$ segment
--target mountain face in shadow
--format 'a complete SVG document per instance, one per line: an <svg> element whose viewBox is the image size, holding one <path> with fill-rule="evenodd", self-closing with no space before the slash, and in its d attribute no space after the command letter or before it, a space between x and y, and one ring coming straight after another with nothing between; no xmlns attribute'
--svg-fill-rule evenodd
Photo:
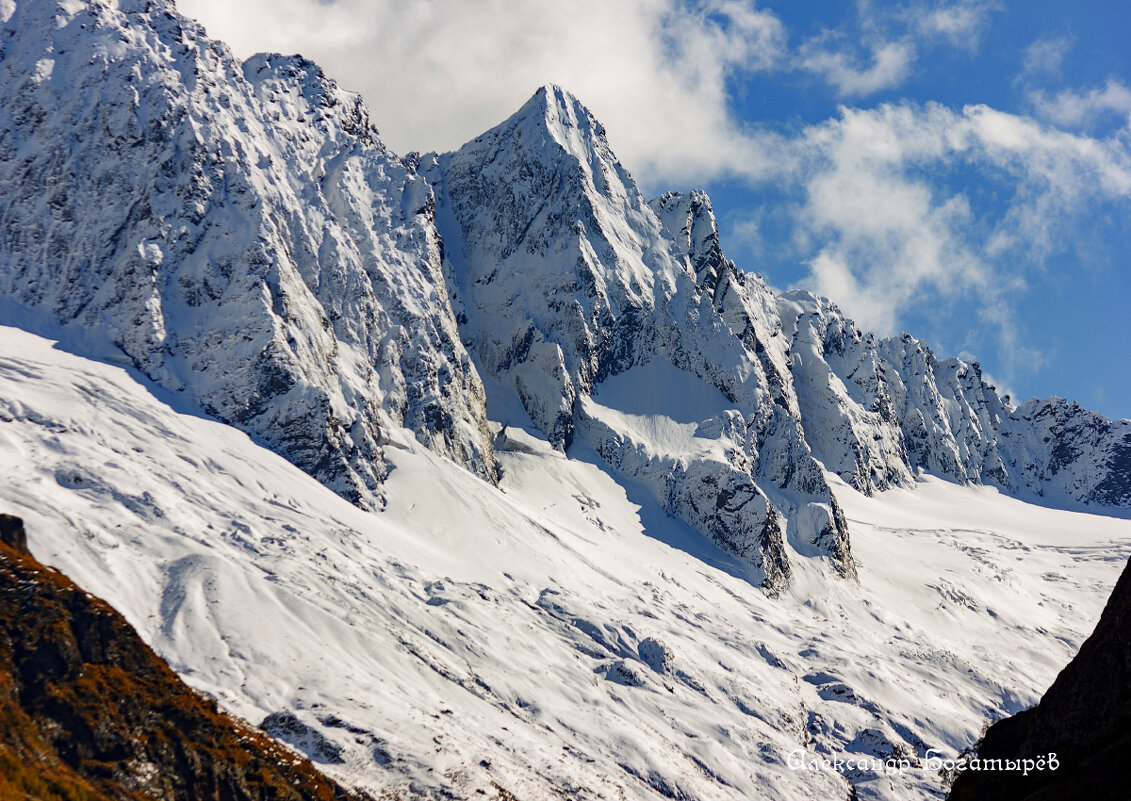
<svg viewBox="0 0 1131 801"><path fill-rule="evenodd" d="M30 555L21 518L0 514L0 721L0 798L45 801L86 801L159 799L169 801L364 801L316 772L308 761L296 756L252 728L221 713L214 703L191 690L147 647L121 615Z"/></svg>
<svg viewBox="0 0 1131 801"><path fill-rule="evenodd" d="M1071 663L1062 671L1037 706L1000 721L989 728L978 751L979 760L1013 760L1036 759L1056 754L1057 770L1011 771L967 770L958 777L952 788L949 801L980 801L984 799L1028 801L1052 801L1060 799L1125 799L1130 795L1125 774L1126 755L1131 747L1131 564L1116 585L1097 626Z"/></svg>

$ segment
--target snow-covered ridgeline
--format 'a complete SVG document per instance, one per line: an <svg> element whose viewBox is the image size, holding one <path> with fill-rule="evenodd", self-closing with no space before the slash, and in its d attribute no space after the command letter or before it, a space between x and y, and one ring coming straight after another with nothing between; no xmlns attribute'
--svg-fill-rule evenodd
<svg viewBox="0 0 1131 801"><path fill-rule="evenodd" d="M600 123L567 91L546 86L510 119L451 154L398 158L383 147L362 103L301 58L261 54L242 64L164 1L117 3L19 3L0 31L0 216L0 290L7 300L64 324L80 351L105 353L101 338L165 387L252 434L339 493L363 506L379 505L386 471L383 445L409 435L490 480L498 478L486 417L542 432L557 448L593 452L622 480L641 485L665 510L745 561L752 578L778 593L789 583L793 558L824 557L841 576L853 573L847 526L815 456L852 485L866 491L911 484L920 468L963 482L995 482L1008 491L1120 507L1131 502L1129 427L1055 399L1011 409L982 381L975 365L939 360L911 337L887 341L862 334L826 301L794 293L778 299L757 275L742 272L723 254L709 200L703 192L669 193L647 204L609 147Z"/></svg>
<svg viewBox="0 0 1131 801"><path fill-rule="evenodd" d="M938 359L926 344L908 335L884 339L860 331L832 302L805 292L791 292L779 297L779 308L792 348L792 368L807 439L824 464L856 488L866 492L911 484L919 469L963 483L990 483L1022 498L1046 498L1055 503L1082 503L1102 507L1131 506L1131 420L1111 421L1062 398L1032 399L1015 408L984 379L979 365L954 358Z"/></svg>
<svg viewBox="0 0 1131 801"><path fill-rule="evenodd" d="M459 339L442 278L431 190L408 163L384 149L358 96L340 90L313 64L298 57L259 55L242 64L165 2L20 2L0 31L0 293L71 327L89 349L98 337L116 346L148 376L262 440L342 495L367 506L380 502L385 429L407 426L424 442L488 478L496 473L484 414L482 385Z"/></svg>
<svg viewBox="0 0 1131 801"><path fill-rule="evenodd" d="M772 590L787 585L790 569L782 532L799 555L828 557L842 576L853 572L846 526L832 494L803 437L789 398L783 352L760 357L759 333L752 324L737 332L721 310L753 317L763 309L744 296L731 310L717 285L700 286L703 259L662 222L608 146L602 125L570 93L549 85L539 90L513 117L451 154L423 158L420 170L433 180L439 199L438 219L445 244L445 263L464 337L483 374L493 379L494 405L518 411L517 424L528 418L556 447L567 448L576 438L592 449L618 474L645 485L669 512L744 559ZM647 369L650 383L610 401L605 382ZM681 437L657 437L651 428L625 424L631 415L693 427ZM689 383L692 394L713 393L716 402L691 412L684 400ZM652 401L644 414L626 408L647 391ZM713 216L697 226L695 234L716 232ZM732 264L726 278L742 291Z"/></svg>

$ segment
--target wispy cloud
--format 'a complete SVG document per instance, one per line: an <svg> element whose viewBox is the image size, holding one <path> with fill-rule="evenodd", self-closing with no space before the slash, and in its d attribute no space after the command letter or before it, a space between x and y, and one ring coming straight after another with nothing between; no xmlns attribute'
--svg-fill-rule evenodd
<svg viewBox="0 0 1131 801"><path fill-rule="evenodd" d="M974 50L979 46L982 36L990 26L990 14L1001 9L1001 4L992 0L959 0L952 2L913 5L905 12L914 22L915 27L925 36L945 39L952 46Z"/></svg>
<svg viewBox="0 0 1131 801"><path fill-rule="evenodd" d="M1063 127L1090 129L1105 120L1114 117L1118 125L1131 127L1131 89L1118 80L1111 79L1102 87L1082 91L1064 90L1052 95L1040 91L1029 94L1039 116Z"/></svg>
<svg viewBox="0 0 1131 801"><path fill-rule="evenodd" d="M800 44L794 58L795 67L819 76L831 86L840 98L860 98L901 86L910 77L921 50L942 44L975 52L990 23L990 14L1000 7L994 0L956 0L929 2L923 0L906 5L877 5L868 0L857 0L854 17L841 28L823 31Z"/></svg>
<svg viewBox="0 0 1131 801"><path fill-rule="evenodd" d="M864 327L893 334L906 311L959 302L978 318L997 329L1008 377L1013 368L1036 369L1041 355L1027 348L1010 299L1025 286L1026 265L1035 265L1070 243L1075 229L1097 201L1131 201L1131 137L1123 133L1102 139L1058 129L1033 119L978 105L956 110L939 105L888 104L871 110L843 109L840 117L806 130L796 145L805 155L791 163L804 167L794 178L805 192L795 223L805 231L800 240L812 243L807 276L798 284L832 297ZM1004 199L989 205L967 195L965 181L948 182L947 176L971 170Z"/></svg>
<svg viewBox="0 0 1131 801"><path fill-rule="evenodd" d="M1061 74L1065 58L1075 43L1074 37L1067 35L1049 35L1040 38L1031 43L1025 50L1021 66L1020 80L1029 80L1042 77L1057 76Z"/></svg>
<svg viewBox="0 0 1131 801"><path fill-rule="evenodd" d="M846 98L865 96L898 86L907 79L916 56L915 48L908 41L881 41L872 45L866 57L860 57L843 44L844 37L825 36L806 43L798 53L798 64L801 69L817 74L836 89L838 96Z"/></svg>

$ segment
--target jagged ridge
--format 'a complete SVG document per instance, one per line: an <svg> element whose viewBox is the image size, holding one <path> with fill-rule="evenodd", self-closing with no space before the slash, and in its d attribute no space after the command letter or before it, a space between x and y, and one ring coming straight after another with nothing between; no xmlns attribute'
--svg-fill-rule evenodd
<svg viewBox="0 0 1131 801"><path fill-rule="evenodd" d="M258 55L243 65L165 2L125 2L109 4L20 3L0 32L0 214L0 292L82 332L84 349L103 336L153 379L259 438L340 493L364 506L378 504L385 470L381 447L394 428L406 426L428 445L490 478L494 470L480 381L458 337L441 276L431 190L412 165L384 149L358 96L339 90L315 65L298 57Z"/></svg>
<svg viewBox="0 0 1131 801"><path fill-rule="evenodd" d="M860 331L832 302L805 292L790 292L778 299L793 353L793 370L806 437L826 466L865 493L913 483L919 469L963 483L990 483L1019 496L1124 508L1131 504L1131 420L1111 421L1062 398L1032 399L1015 408L986 381L979 365L954 358L938 359L925 343L909 335L885 339Z"/></svg>

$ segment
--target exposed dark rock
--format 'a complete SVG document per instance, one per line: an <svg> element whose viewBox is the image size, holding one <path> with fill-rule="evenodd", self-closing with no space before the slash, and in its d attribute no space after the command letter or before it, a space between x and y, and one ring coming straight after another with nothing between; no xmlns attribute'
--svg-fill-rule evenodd
<svg viewBox="0 0 1131 801"><path fill-rule="evenodd" d="M0 542L20 554L29 555L25 529L21 518L6 514L0 514Z"/></svg>
<svg viewBox="0 0 1131 801"><path fill-rule="evenodd" d="M1131 751L1131 563L1119 579L1096 628L1075 657L1059 675L1037 706L991 725L977 749L978 760L1036 760L1055 753L1058 766L1055 770L1013 770L967 770L959 775L952 788L949 801L1059 801L1125 799L1131 795L1126 775L1127 756Z"/></svg>
<svg viewBox="0 0 1131 801"><path fill-rule="evenodd" d="M214 703L189 688L146 646L126 621L109 605L81 590L63 575L39 563L27 552L21 519L2 514L0 524L0 798L45 801L336 801L362 801L367 797L345 790L317 772L307 760L297 757L250 726L220 712Z"/></svg>

